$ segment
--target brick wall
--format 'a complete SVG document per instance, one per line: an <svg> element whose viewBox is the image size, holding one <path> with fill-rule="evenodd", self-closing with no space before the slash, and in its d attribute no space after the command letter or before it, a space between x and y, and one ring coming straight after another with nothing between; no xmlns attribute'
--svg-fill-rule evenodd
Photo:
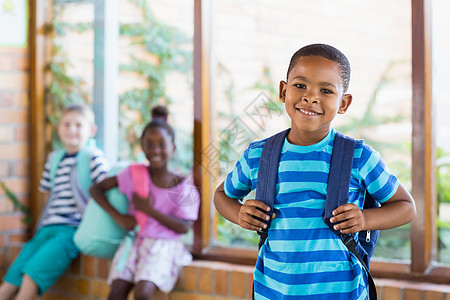
<svg viewBox="0 0 450 300"><path fill-rule="evenodd" d="M250 299L251 293L253 267L218 262L204 261L195 261L189 266L185 267L174 290L168 295L158 292L155 297L156 300L233 300ZM68 272L46 293L42 296L40 300L95 300L106 299L109 289L106 283L110 262L105 260L81 255L73 264ZM442 285L412 282L381 279L375 279L378 291L379 300L450 300L450 285Z"/></svg>
<svg viewBox="0 0 450 300"><path fill-rule="evenodd" d="M29 56L28 49L12 48L0 48L0 179L18 198L24 204L29 207L29 154L28 136L29 94ZM27 238L27 229L22 220L23 214L13 208L12 202L6 196L4 191L0 188L0 273L2 277L7 267L14 258Z"/></svg>

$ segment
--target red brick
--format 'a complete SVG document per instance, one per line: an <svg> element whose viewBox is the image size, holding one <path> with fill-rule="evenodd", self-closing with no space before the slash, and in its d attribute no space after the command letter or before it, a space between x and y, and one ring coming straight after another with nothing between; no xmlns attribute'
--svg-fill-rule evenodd
<svg viewBox="0 0 450 300"><path fill-rule="evenodd" d="M95 275L95 271L96 261L97 259L91 256L89 256L83 255L81 259L83 267L82 270L83 275L91 277L94 277Z"/></svg>
<svg viewBox="0 0 450 300"><path fill-rule="evenodd" d="M0 234L0 249L4 249L6 246L6 235L2 234Z"/></svg>
<svg viewBox="0 0 450 300"><path fill-rule="evenodd" d="M197 268L194 266L185 266L183 272L183 286L184 290L189 291L196 291L197 289Z"/></svg>
<svg viewBox="0 0 450 300"><path fill-rule="evenodd" d="M81 268L82 262L81 264L82 256L80 256L74 260L71 265L69 269L69 271L70 273L78 275L81 274Z"/></svg>
<svg viewBox="0 0 450 300"><path fill-rule="evenodd" d="M215 278L215 293L219 295L228 295L229 285L229 279L228 281L229 276L229 272L226 270L215 270L214 274Z"/></svg>
<svg viewBox="0 0 450 300"><path fill-rule="evenodd" d="M9 214L13 213L15 209L12 202L5 196L1 196L0 199L0 214ZM2 217L1 216L0 219L0 223L2 219Z"/></svg>
<svg viewBox="0 0 450 300"><path fill-rule="evenodd" d="M29 60L27 56L23 56L19 57L13 57L11 60L11 64L12 70L18 70L25 71L29 69Z"/></svg>
<svg viewBox="0 0 450 300"><path fill-rule="evenodd" d="M0 162L0 177L4 177L12 175L11 174L11 170L10 163L8 162Z"/></svg>
<svg viewBox="0 0 450 300"><path fill-rule="evenodd" d="M4 143L5 142L10 142L14 141L14 134L15 128L11 126L5 125L1 126L0 127L0 142Z"/></svg>
<svg viewBox="0 0 450 300"><path fill-rule="evenodd" d="M251 298L251 297L253 290L253 275L254 274L250 273L248 274L247 275L247 289L249 298Z"/></svg>
<svg viewBox="0 0 450 300"><path fill-rule="evenodd" d="M27 90L29 87L29 76L28 72L22 72L18 71L20 72L14 72L0 73L0 90Z"/></svg>
<svg viewBox="0 0 450 300"><path fill-rule="evenodd" d="M17 179L8 179L3 181L6 187L17 197L24 194L28 193L29 189L29 182L27 179L19 178ZM2 196L6 195L5 191L1 188L0 189L0 196Z"/></svg>
<svg viewBox="0 0 450 300"><path fill-rule="evenodd" d="M10 263L15 260L15 259L22 249L22 247L9 247L9 253Z"/></svg>
<svg viewBox="0 0 450 300"><path fill-rule="evenodd" d="M13 160L28 159L28 146L24 145L16 144L12 144L14 145L2 145L2 151L0 151L0 160Z"/></svg>
<svg viewBox="0 0 450 300"><path fill-rule="evenodd" d="M26 227L22 221L23 215L21 214L16 214L12 215L0 216L0 231L14 230L17 229L26 229Z"/></svg>
<svg viewBox="0 0 450 300"><path fill-rule="evenodd" d="M237 271L232 271L231 276L231 295L237 297L243 298L246 297L247 285L246 279L247 275L246 273Z"/></svg>
<svg viewBox="0 0 450 300"><path fill-rule="evenodd" d="M6 254L4 253L0 253L0 266L5 266L7 265Z"/></svg>
<svg viewBox="0 0 450 300"><path fill-rule="evenodd" d="M28 126L16 126L14 130L14 140L17 141L28 141L29 135L28 137L29 130Z"/></svg>
<svg viewBox="0 0 450 300"><path fill-rule="evenodd" d="M14 173L13 171L14 176L18 176L18 177L22 176L25 177L29 176L30 172L30 166L29 161L16 161L13 166Z"/></svg>
<svg viewBox="0 0 450 300"><path fill-rule="evenodd" d="M64 277L59 280L58 287L63 291L69 293L74 293L84 295L89 295L90 288L89 287L89 280L82 279L74 277Z"/></svg>
<svg viewBox="0 0 450 300"><path fill-rule="evenodd" d="M200 267L199 270L199 276L198 289L200 292L207 293L211 293L212 291L212 277L213 273L211 269L210 268Z"/></svg>
<svg viewBox="0 0 450 300"><path fill-rule="evenodd" d="M0 123L7 124L26 124L28 121L28 113L26 110L18 109L0 109Z"/></svg>
<svg viewBox="0 0 450 300"><path fill-rule="evenodd" d="M407 288L405 288L404 293L404 299L413 300L422 300L422 297L423 291L419 289Z"/></svg>
<svg viewBox="0 0 450 300"><path fill-rule="evenodd" d="M24 233L20 234L10 234L9 237L9 241L10 243L14 243L19 244L24 243L28 240L28 236Z"/></svg>
<svg viewBox="0 0 450 300"><path fill-rule="evenodd" d="M2 54L4 56L11 56L9 57L16 55L28 55L28 51L29 51L28 47L23 48L13 47L0 47L0 54Z"/></svg>
<svg viewBox="0 0 450 300"><path fill-rule="evenodd" d="M427 290L425 291L424 292L424 300L442 300L444 297L444 293L443 293L439 291L431 291ZM405 299L407 299L406 297Z"/></svg>
<svg viewBox="0 0 450 300"><path fill-rule="evenodd" d="M23 108L27 108L28 109L30 105L29 92L27 91L16 91L13 95L13 105L17 107Z"/></svg>
<svg viewBox="0 0 450 300"><path fill-rule="evenodd" d="M401 291L399 287L384 286L382 290L382 299L396 300L400 300L401 295Z"/></svg>
<svg viewBox="0 0 450 300"><path fill-rule="evenodd" d="M106 279L109 273L109 270L111 261L104 259L98 259L97 272L97 276L100 278Z"/></svg>
<svg viewBox="0 0 450 300"><path fill-rule="evenodd" d="M13 105L14 97L14 93L11 91L0 91L0 107L9 107Z"/></svg>

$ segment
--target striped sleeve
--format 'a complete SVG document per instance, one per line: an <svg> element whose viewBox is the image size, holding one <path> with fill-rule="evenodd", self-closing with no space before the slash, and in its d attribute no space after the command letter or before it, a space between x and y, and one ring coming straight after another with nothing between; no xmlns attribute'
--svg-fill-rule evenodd
<svg viewBox="0 0 450 300"><path fill-rule="evenodd" d="M40 182L39 189L42 192L48 192L51 190L50 175L50 166L49 157L47 157L47 160L44 166L44 168Z"/></svg>
<svg viewBox="0 0 450 300"><path fill-rule="evenodd" d="M262 147L261 143L257 142L251 144L244 152L232 171L228 174L225 180L224 187L225 193L228 197L236 199L241 199L248 195L254 188L256 181L256 175L258 167L256 164L259 164L259 159L251 158L254 156L254 152L260 152Z"/></svg>
<svg viewBox="0 0 450 300"><path fill-rule="evenodd" d="M109 172L109 164L104 156L103 152L99 150L95 150L91 155L90 162L89 164L92 182L97 183L103 180L107 175L108 170Z"/></svg>
<svg viewBox="0 0 450 300"><path fill-rule="evenodd" d="M363 186L365 187L368 193L378 201L382 203L390 199L396 192L400 183L399 182L398 178L391 173L382 159L379 153L366 144L362 144L359 172Z"/></svg>

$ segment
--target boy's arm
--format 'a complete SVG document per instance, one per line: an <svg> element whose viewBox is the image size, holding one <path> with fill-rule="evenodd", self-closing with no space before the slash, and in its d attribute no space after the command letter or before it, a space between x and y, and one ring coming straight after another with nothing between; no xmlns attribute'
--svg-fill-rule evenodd
<svg viewBox="0 0 450 300"><path fill-rule="evenodd" d="M416 214L416 209L414 201L412 197L402 184L400 184L395 194L378 208L360 210L356 205L348 203L340 206L333 211L334 217L329 220L333 223L343 222L334 226L336 230L341 230L342 233L347 234L354 233L363 230L381 230L394 228L408 223L412 221Z"/></svg>
<svg viewBox="0 0 450 300"><path fill-rule="evenodd" d="M135 218L127 215L123 215L119 212L111 205L106 196L105 193L110 189L118 186L117 178L118 177L115 176L106 178L98 183L95 183L90 187L89 192L92 198L120 225L126 229L131 231L135 227L136 223Z"/></svg>
<svg viewBox="0 0 450 300"><path fill-rule="evenodd" d="M251 230L259 231L268 226L265 223L255 218L256 217L267 220L270 218L264 211L270 211L270 207L258 200L246 200L243 205L236 199L231 198L226 195L224 189L224 182L216 188L214 199L214 204L219 213L225 218L230 221L246 229Z"/></svg>

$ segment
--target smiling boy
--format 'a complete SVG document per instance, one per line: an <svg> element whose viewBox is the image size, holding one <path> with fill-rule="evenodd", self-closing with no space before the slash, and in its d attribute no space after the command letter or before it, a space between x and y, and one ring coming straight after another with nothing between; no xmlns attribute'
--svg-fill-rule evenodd
<svg viewBox="0 0 450 300"><path fill-rule="evenodd" d="M334 47L323 44L312 44L298 50L291 59L287 74L287 81L280 81L279 98L284 104L291 123L291 129L282 147L278 173L274 210L275 214L265 242L260 249L254 273L254 299L368 299L367 274L357 258L351 254L338 236L330 230L323 220L326 199L327 183L335 132L331 124L337 114L344 114L352 103L352 96L347 93L350 77L350 65L344 54ZM393 174L389 172L378 153L359 139L355 146L348 202L332 211L334 216L330 221L337 224L333 227L345 234L355 233L364 230L376 230L394 228L410 222L415 217L415 204L410 194ZM271 217L263 212L271 209L258 199L251 199L242 203L238 202L256 188L259 160L266 139L251 144L224 181L216 190L214 201L217 210L228 220L244 228L257 231L267 226L257 218L267 221ZM366 191L382 205L378 208L362 210Z"/></svg>
<svg viewBox="0 0 450 300"><path fill-rule="evenodd" d="M46 291L65 271L80 252L73 240L73 236L81 220L88 195L87 186L84 191L75 186L75 182L80 183L80 181L88 183L101 181L106 175L108 165L101 151L95 147L87 146L88 140L94 136L97 129L94 118L94 114L90 108L81 104L74 104L66 107L63 111L57 127L57 132L64 147L65 148L51 153L46 162L39 189L46 195L47 202L37 225L37 231L31 240L26 243L24 247L8 270L0 287L0 300L12 299L17 292L16 299L21 300L32 299ZM83 169L79 163L81 153L86 154L87 158Z"/></svg>

